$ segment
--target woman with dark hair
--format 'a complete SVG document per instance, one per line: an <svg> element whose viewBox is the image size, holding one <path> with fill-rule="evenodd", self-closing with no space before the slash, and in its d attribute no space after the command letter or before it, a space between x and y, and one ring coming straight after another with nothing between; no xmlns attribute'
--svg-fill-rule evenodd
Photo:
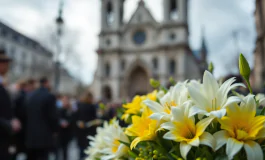
<svg viewBox="0 0 265 160"><path fill-rule="evenodd" d="M94 136L96 133L96 126L94 125L89 125L97 118L96 113L96 105L93 104L93 96L90 92L85 94L81 97L81 98L78 104L78 108L75 116L76 118L77 129L76 130L77 141L80 151L80 159L84 159L86 155L84 152L84 150L88 147L89 143L89 141L87 138L87 136Z"/></svg>

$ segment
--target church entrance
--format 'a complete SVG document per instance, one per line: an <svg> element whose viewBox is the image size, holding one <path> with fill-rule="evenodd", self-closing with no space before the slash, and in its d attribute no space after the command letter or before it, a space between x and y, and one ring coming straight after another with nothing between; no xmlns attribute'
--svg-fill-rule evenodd
<svg viewBox="0 0 265 160"><path fill-rule="evenodd" d="M112 96L111 89L109 86L105 86L102 88L102 92L103 100L104 101L108 102L112 100Z"/></svg>
<svg viewBox="0 0 265 160"><path fill-rule="evenodd" d="M136 66L131 72L130 76L128 78L128 94L130 98L132 98L136 95L143 95L147 93L148 93L150 87L149 86L149 80L148 75L145 69L139 66Z"/></svg>

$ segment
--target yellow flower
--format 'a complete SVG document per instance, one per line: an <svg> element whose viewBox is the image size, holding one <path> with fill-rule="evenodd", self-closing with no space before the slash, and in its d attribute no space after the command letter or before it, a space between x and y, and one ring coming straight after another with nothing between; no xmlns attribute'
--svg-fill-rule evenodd
<svg viewBox="0 0 265 160"><path fill-rule="evenodd" d="M142 116L133 116L132 119L132 125L127 128L125 132L125 134L129 135L130 136L134 136L136 137L132 142L130 147L131 149L135 147L136 147L137 144L142 141L146 141L155 139L156 135L156 130L157 130L159 125L158 125L156 120L153 120L148 117L152 114L152 113L150 109L146 107L145 107L143 111Z"/></svg>
<svg viewBox="0 0 265 160"><path fill-rule="evenodd" d="M215 139L216 137L217 142L216 151L226 143L226 154L228 155L229 159L233 159L234 155L240 151L243 146L245 150L247 155L248 160L256 159L255 160L259 159L263 159L263 154L262 150L260 146L255 140L265 137L265 126L264 128L265 120L265 116L256 116L256 103L253 95L247 95L242 101L240 107L236 104L227 107L227 116L223 117L219 121L223 130L218 132L214 134Z"/></svg>
<svg viewBox="0 0 265 160"><path fill-rule="evenodd" d="M167 122L162 124L161 127L162 128L169 130L163 137L165 139L174 140L172 141L180 142L180 150L181 156L185 159L187 159L187 155L190 150L192 146L198 147L201 144L206 145L212 148L215 148L216 143L213 137L210 133L204 131L214 118L215 117L210 117L203 119L196 124L195 125L195 120L193 116L189 118L189 107L174 107L176 108L172 108L172 112L173 118L171 122Z"/></svg>
<svg viewBox="0 0 265 160"><path fill-rule="evenodd" d="M157 92L156 90L154 91L153 92L143 96L138 96L138 95L134 97L132 102L130 103L124 104L123 107L124 108L126 109L125 113L122 115L122 119L125 120L127 120L128 119L130 115L136 115L140 113L141 113L141 112L143 108L144 106L145 108L145 104L143 104L143 101L147 99L150 99L155 101L156 100L156 96Z"/></svg>

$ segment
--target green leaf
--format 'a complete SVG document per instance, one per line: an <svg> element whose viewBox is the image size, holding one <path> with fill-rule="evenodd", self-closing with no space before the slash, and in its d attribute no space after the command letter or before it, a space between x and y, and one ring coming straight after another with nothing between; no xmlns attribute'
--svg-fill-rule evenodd
<svg viewBox="0 0 265 160"><path fill-rule="evenodd" d="M138 156L133 152L130 150L128 150L128 153L130 157L135 158Z"/></svg>
<svg viewBox="0 0 265 160"><path fill-rule="evenodd" d="M263 109L261 111L260 115L264 115L265 111L265 107L263 107Z"/></svg>
<svg viewBox="0 0 265 160"><path fill-rule="evenodd" d="M123 141L119 140L119 142L125 145L130 148L130 144Z"/></svg>

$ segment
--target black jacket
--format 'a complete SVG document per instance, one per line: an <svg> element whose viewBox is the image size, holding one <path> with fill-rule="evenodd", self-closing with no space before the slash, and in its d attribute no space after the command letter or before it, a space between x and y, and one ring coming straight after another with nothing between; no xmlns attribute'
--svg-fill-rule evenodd
<svg viewBox="0 0 265 160"><path fill-rule="evenodd" d="M75 116L76 116L76 121L82 121L86 123L97 118L96 115L96 106L92 104L80 103L78 105L78 109ZM88 146L88 142L89 140L87 138L88 135L94 136L96 132L96 126L93 126L93 127L81 129L79 128L76 129L76 133L78 145L81 147L86 147Z"/></svg>
<svg viewBox="0 0 265 160"><path fill-rule="evenodd" d="M24 90L20 90L18 94L15 98L14 103L14 112L13 110L14 115L20 122L22 126L20 131L14 135L14 142L17 148L18 153L19 152L21 152L25 151L26 147L25 146L25 136L26 118L26 108L25 104L26 96L26 92Z"/></svg>
<svg viewBox="0 0 265 160"><path fill-rule="evenodd" d="M11 127L11 122L10 124L12 117L12 108L11 99L7 91L4 87L4 86L0 84L0 147L8 147L11 139L12 128Z"/></svg>
<svg viewBox="0 0 265 160"><path fill-rule="evenodd" d="M55 144L54 136L55 134L58 130L58 115L56 107L56 100L55 96L50 93L46 88L41 87L32 93L27 99L26 105L27 107L26 115L27 115L26 137L26 146L30 149L32 149L53 148Z"/></svg>
<svg viewBox="0 0 265 160"><path fill-rule="evenodd" d="M59 131L59 141L61 146L67 145L72 138L73 136L73 124L74 126L73 117L73 113L70 109L60 108L59 111L60 121L65 121L69 124L68 127L64 128L60 126Z"/></svg>

